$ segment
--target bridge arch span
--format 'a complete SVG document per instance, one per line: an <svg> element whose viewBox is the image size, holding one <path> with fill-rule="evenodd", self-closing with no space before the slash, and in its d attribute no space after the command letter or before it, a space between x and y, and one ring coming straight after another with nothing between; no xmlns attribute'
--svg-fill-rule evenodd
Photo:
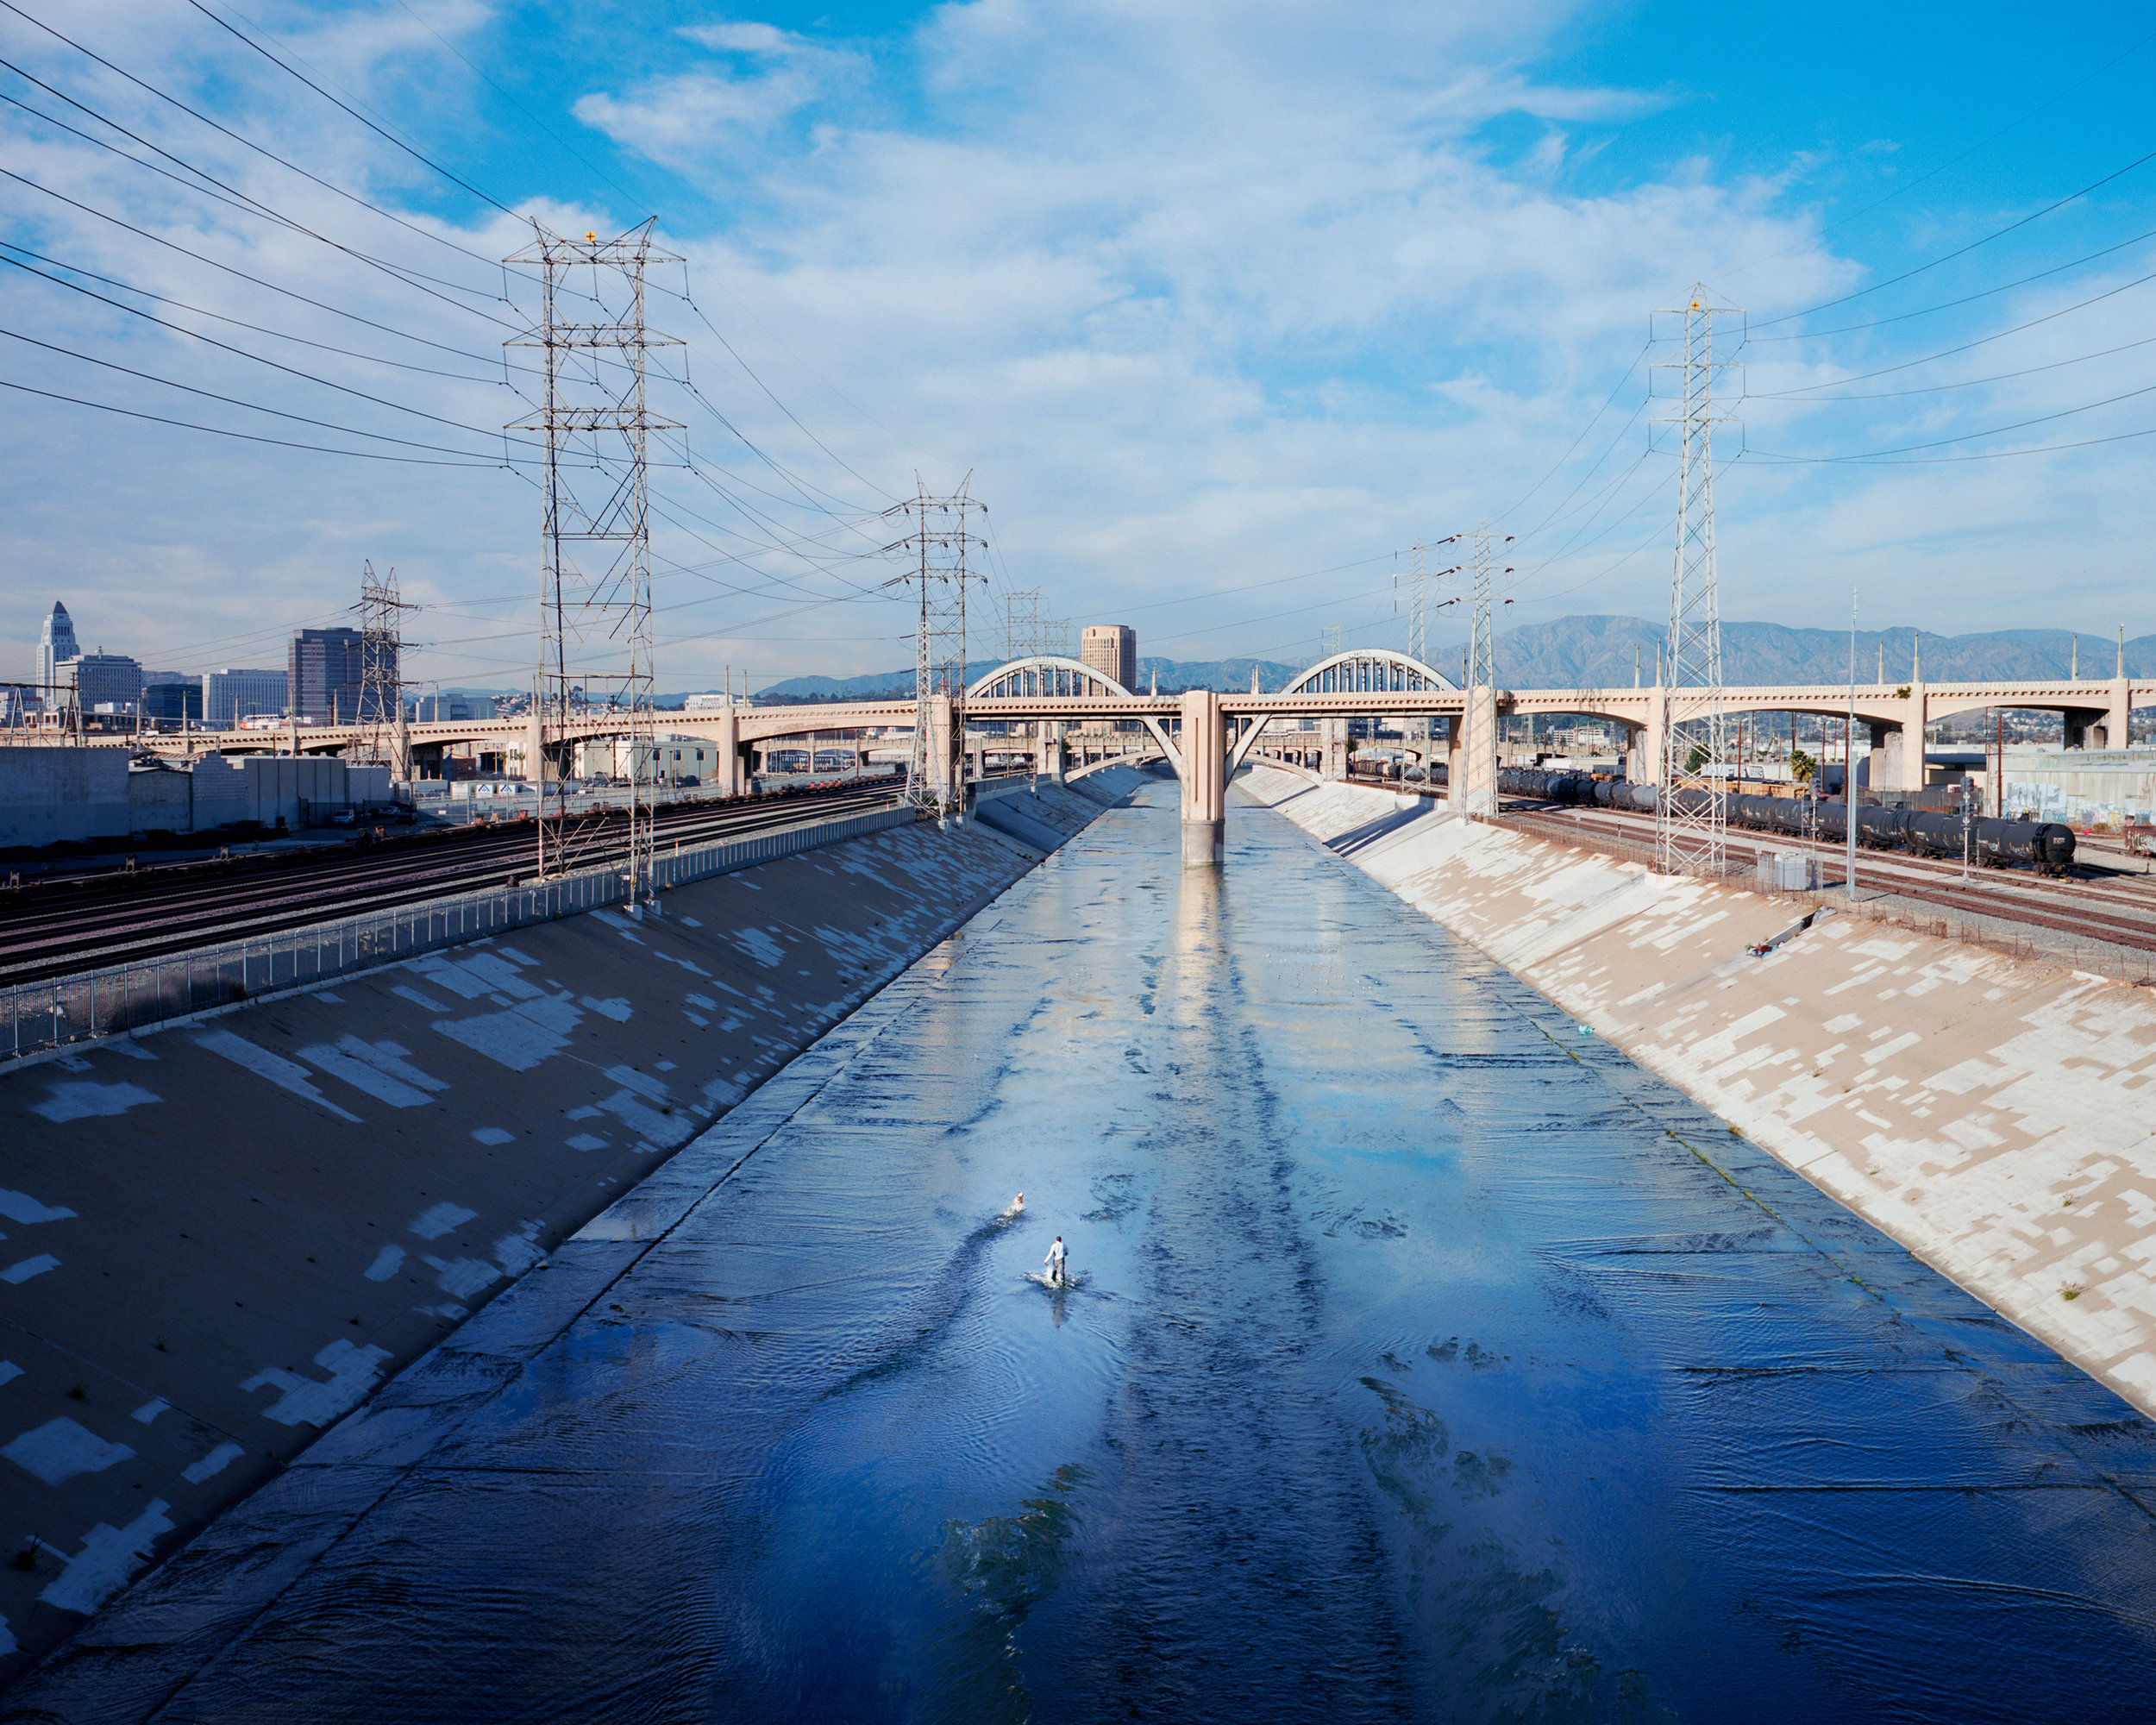
<svg viewBox="0 0 2156 1725"><path fill-rule="evenodd" d="M1407 654L1384 648L1360 648L1336 654L1319 661L1293 679L1279 693L1344 694L1457 691L1459 686L1443 673ZM1259 719L1237 737L1226 768L1230 777L1244 764L1252 749L1272 719L1269 716Z"/></svg>

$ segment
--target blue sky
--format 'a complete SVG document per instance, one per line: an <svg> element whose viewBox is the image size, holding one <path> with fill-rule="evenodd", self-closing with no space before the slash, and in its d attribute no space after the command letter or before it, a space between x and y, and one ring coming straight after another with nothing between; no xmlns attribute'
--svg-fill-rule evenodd
<svg viewBox="0 0 2156 1725"><path fill-rule="evenodd" d="M6 235L44 277L6 270L0 377L50 393L9 392L6 488L16 568L0 630L25 675L40 615L64 594L87 641L175 668L277 662L290 628L341 617L366 559L395 567L415 599L413 675L480 686L525 681L537 560L536 494L482 433L519 412L495 356L532 295L486 262L523 248L532 215L565 229L656 214L678 265L653 296L653 322L682 337L697 392L670 391L696 466L658 472L654 545L665 687L884 668L910 657L874 513L914 485L972 484L992 508L991 593L1038 587L1053 617L1132 622L1147 653L1309 658L1323 629L1399 645L1394 553L1491 518L1513 534L1513 618L1667 609L1671 469L1651 445L1649 316L1701 280L1745 316L1725 324L1742 421L1717 446L1724 614L1833 626L1859 588L1867 625L2152 630L2146 566L2156 387L2156 161L2039 216L2035 211L2156 150L2156 25L2145 9L1370 5L1351 9L992 0L940 7L489 6L474 0L212 9L510 212L450 184L178 0L22 0L24 10L342 193L299 177L11 16L0 14L0 54L102 118L3 72L0 91L140 155L154 144L322 236L234 210L9 106ZM473 466L405 466L244 442L78 406L57 397L382 455L433 442Z"/></svg>

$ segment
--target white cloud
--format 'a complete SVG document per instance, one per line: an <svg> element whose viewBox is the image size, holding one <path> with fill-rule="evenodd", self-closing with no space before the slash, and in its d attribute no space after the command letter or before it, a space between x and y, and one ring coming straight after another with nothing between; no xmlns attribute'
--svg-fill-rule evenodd
<svg viewBox="0 0 2156 1725"><path fill-rule="evenodd" d="M861 597L890 572L853 555L890 536L816 514L787 474L868 512L894 493L974 474L1010 578L1081 621L1127 612L1148 651L1313 651L1321 624L1388 620L1389 550L1502 511L1564 455L1645 338L1649 308L1673 304L1694 279L1738 279L1755 308L1822 301L1858 283L1779 179L1733 179L1702 160L1580 179L1577 164L1666 94L1573 87L1538 72L1569 27L1566 6L1200 4L983 0L938 9L910 39L866 49L740 18L680 32L684 65L576 101L577 117L654 161L732 187L722 233L661 235L687 257L697 302L833 455L810 442L659 283L652 321L686 338L699 386L786 475L765 467L678 391L664 397L730 498L675 468L658 473L663 681L697 687L728 662L765 677L904 663L902 608ZM281 632L349 605L361 555L398 565L433 645L420 674L449 681L521 683L538 521L536 492L500 471L345 465L43 405L22 411L36 437L11 470L13 524L28 569L5 626L23 663L52 587L108 646L217 663L281 656ZM224 147L219 171L312 227L479 289L461 311L290 230L192 202L103 154L26 130L9 138L11 167L264 279L456 350L447 354L254 287L15 189L0 207L71 260L294 336L460 374L437 378L241 334L266 355L473 428L499 427L521 405L500 380L498 344L520 317L485 265L527 242L507 217L463 231L413 215L465 259ZM1807 621L1852 578L1933 627L2009 623L2022 615L2028 555L2065 512L2127 524L2084 534L2091 567L2134 567L2124 455L2061 474L2045 461L1846 474L1739 463L1723 482L1724 612ZM1539 615L1665 605L1660 468L1644 462L1637 373L1566 467L1503 530L1557 517L1518 558ZM43 335L183 380L385 434L479 448L487 439L291 382L51 287L15 281L12 309ZM1803 450L1851 435L1946 435L2088 395L2064 372L1992 390L1845 411L1748 405L1753 442ZM331 19L308 53L396 111L391 69L414 88L451 90L467 75L396 8ZM6 347L0 377L282 436L292 430ZM323 145L354 182L387 199L411 168L355 131ZM1790 361L1751 371L1762 391L1864 369L1799 342ZM249 84L252 118L318 142L284 86ZM1244 583L1375 558L1367 569L1244 596ZM567 201L533 211L562 232L607 220ZM2066 358L2090 332L2072 325L2015 354ZM816 568L761 548L799 532L816 534ZM475 15L427 12L446 34Z"/></svg>
<svg viewBox="0 0 2156 1725"><path fill-rule="evenodd" d="M738 22L684 28L677 34L730 60L649 79L622 97L595 91L573 104L576 117L634 153L679 168L692 166L698 154L736 147L851 85L866 70L862 57L768 25Z"/></svg>

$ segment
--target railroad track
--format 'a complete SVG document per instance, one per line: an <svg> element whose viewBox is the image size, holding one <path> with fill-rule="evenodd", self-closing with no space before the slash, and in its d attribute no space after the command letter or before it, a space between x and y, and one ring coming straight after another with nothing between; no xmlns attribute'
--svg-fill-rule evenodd
<svg viewBox="0 0 2156 1725"><path fill-rule="evenodd" d="M1881 890L1951 909L2156 954L2156 902L2148 894L2084 881L2065 887L1989 869L1978 882L1963 882L1958 864L1924 857L1864 852L1872 866L1871 882ZM1591 817L1563 805L1548 805L1544 822L1557 837L1566 830L1605 833L1637 844L1640 839L1625 828L1651 826L1651 816L1597 807ZM1733 853L1752 857L1789 847L1789 842L1738 830L1727 840ZM1846 884L1842 851L1837 847L1814 850L1820 862L1822 888ZM2140 914L2112 915L2085 902L2090 897L2134 907ZM1556 815L1560 809L1576 817L1570 822Z"/></svg>
<svg viewBox="0 0 2156 1725"><path fill-rule="evenodd" d="M374 850L309 856L217 879L191 869L182 877L162 871L27 890L0 904L0 987L44 981L105 965L171 955L218 944L529 880L534 867L535 831L529 821L465 835L428 837ZM890 805L892 789L849 787L719 805L679 805L658 811L655 840L661 850L738 837L812 818L838 819ZM625 856L626 816L610 812L580 817L569 829L567 851L573 867L603 866Z"/></svg>

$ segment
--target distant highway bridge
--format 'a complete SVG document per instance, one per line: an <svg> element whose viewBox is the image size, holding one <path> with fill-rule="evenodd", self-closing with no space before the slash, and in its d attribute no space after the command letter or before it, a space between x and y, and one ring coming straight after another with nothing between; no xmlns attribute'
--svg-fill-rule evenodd
<svg viewBox="0 0 2156 1725"><path fill-rule="evenodd" d="M1570 715L1612 720L1624 729L1630 776L1654 779L1668 719L1670 692L1658 686L1464 691L1436 668L1388 649L1358 649L1324 659L1277 693L1239 694L1195 689L1174 697L1137 693L1074 660L1044 656L1012 661L977 681L961 702L967 737L956 733L951 699L931 699L932 761L946 763L941 790L952 790L963 750L993 744L973 726L1017 726L1039 770L1059 775L1087 726L1141 724L1182 783L1186 861L1218 860L1225 783L1254 750L1300 751L1301 734L1273 730L1275 721L1332 720L1314 747L1344 753L1347 719L1381 716L1429 718L1442 721L1451 785L1470 784L1477 756L1494 762L1494 751L1467 748L1478 712L1491 726L1498 715ZM1857 685L1854 716L1867 727L1871 787L1910 792L1924 787L1924 727L1960 714L1997 708L2060 712L2066 747L2124 748L2132 709L2156 703L2156 682L2120 675L2109 680ZM714 747L717 788L730 794L744 789L750 755L778 742L848 731L912 731L916 704L909 699L769 707L741 706L661 715L664 734L708 739ZM407 735L418 759L451 750L498 750L509 768L530 775L543 750L536 720L522 718L412 724ZM1853 703L1848 685L1769 685L1727 688L1727 716L1791 712L1846 718ZM218 734L222 750L335 753L375 740L376 728L345 724ZM557 772L575 744L626 735L626 715L598 713L548 726L547 748L561 751ZM147 746L175 752L202 747L201 738L147 738ZM1209 737L1218 746L1187 750L1186 740Z"/></svg>

